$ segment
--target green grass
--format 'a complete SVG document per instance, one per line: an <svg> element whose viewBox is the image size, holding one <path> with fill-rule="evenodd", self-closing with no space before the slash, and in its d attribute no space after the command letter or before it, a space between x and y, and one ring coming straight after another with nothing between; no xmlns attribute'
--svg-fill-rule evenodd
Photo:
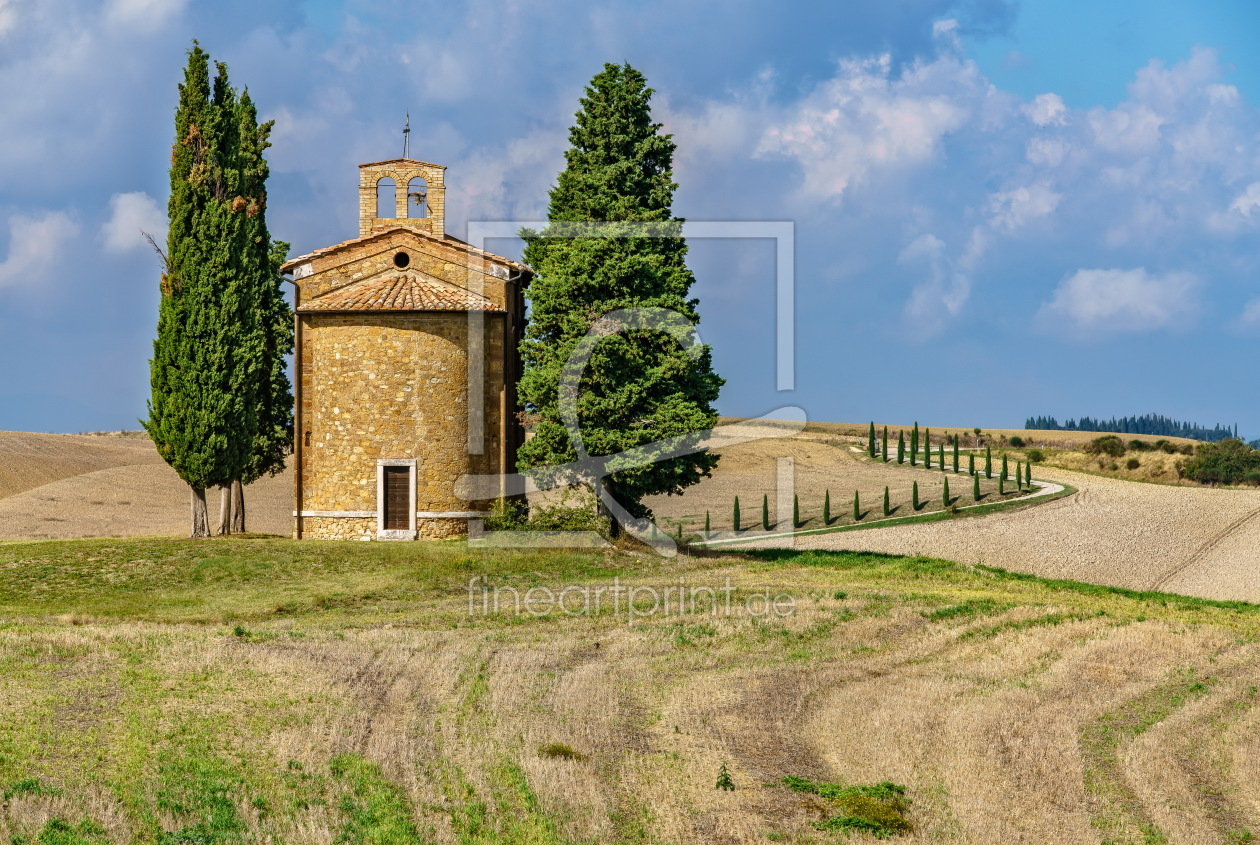
<svg viewBox="0 0 1260 845"><path fill-rule="evenodd" d="M796 776L788 776L783 779L784 786L794 791L816 795L825 800L831 809L831 815L815 825L819 830L842 832L864 832L880 840L912 831L905 814L909 806L905 787L886 781L873 785L848 785L822 782L818 783Z"/></svg>
<svg viewBox="0 0 1260 845"><path fill-rule="evenodd" d="M99 805L113 806L135 842L158 845L283 841L297 819L325 818L331 840L341 843L423 842L448 829L461 844L537 845L569 842L566 812L540 799L533 766L561 766L599 782L609 837L622 842L657 843L653 811L641 784L669 776L686 762L652 747L604 747L574 731L552 709L546 679L616 647L646 649L652 672L646 691L619 677L614 692L640 731L663 694L709 671L722 685L746 671L811 672L899 647L862 631L922 631L935 641L976 639L985 650L1014 634L1078 621L1099 628L1147 619L1182 629L1216 625L1240 642L1260 641L1260 606L1054 580L934 559L862 553L773 550L662 559L620 552L510 551L471 553L462 543L342 544L253 538L234 540L97 540L0 546L0 672L10 706L0 711L0 791L6 806L55 806L37 820L0 817L14 844L111 842ZM723 619L706 606L692 614L635 622L599 617L468 616L467 587L472 577L515 586L673 581L735 578L737 601L766 585L812 607L802 619ZM427 708L408 740L429 762L375 757L361 747L319 743L291 756L275 737L305 737L332 714L353 726L360 707L390 701L392 676L354 692L301 682L333 657L364 673L407 647L448 656L460 673L444 691L419 682ZM1118 756L1133 737L1214 687L1211 674L1184 674L1101 718L1081 735L1101 830L1153 828L1123 791ZM906 799L890 787L793 781L829 810L818 831L806 825L793 842L849 830L891 836ZM516 683L534 690L514 707L533 713L546 731L506 732L494 703ZM539 657L508 677L496 661L506 652ZM552 652L558 632L583 645L577 653ZM388 635L398 629L424 633L421 643ZM430 797L421 801L404 787L423 783ZM271 657L297 669L268 672ZM742 801L751 787L742 782L733 796Z"/></svg>

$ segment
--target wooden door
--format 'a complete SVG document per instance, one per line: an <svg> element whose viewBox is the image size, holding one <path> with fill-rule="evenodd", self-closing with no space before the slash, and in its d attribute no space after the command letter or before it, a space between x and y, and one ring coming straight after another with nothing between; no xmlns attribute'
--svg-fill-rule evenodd
<svg viewBox="0 0 1260 845"><path fill-rule="evenodd" d="M385 505L384 510L384 530L410 530L410 466L384 466Z"/></svg>

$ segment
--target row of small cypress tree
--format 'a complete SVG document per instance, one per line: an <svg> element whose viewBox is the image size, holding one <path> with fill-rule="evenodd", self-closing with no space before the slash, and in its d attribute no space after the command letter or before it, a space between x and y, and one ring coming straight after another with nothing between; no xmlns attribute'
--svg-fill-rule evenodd
<svg viewBox="0 0 1260 845"><path fill-rule="evenodd" d="M1031 464L1016 463L1015 481L1019 491L1031 488ZM763 494L761 508L760 523L762 530L769 531L776 525L771 521L768 494ZM733 530L738 531L743 529L739 496L734 496L732 522ZM822 510L823 524L828 526L833 523L829 488L825 492ZM912 485L911 506L916 513L926 505L928 501L920 500L918 482L914 481ZM852 513L854 521L861 521L865 515L861 508L860 492L854 491ZM943 481L942 506L948 508L958 499L950 494L948 476ZM799 495L793 495L792 528L801 528ZM972 500L977 503L985 497L980 490L980 474L973 472ZM884 486L881 514L886 517L892 513L889 486ZM1006 495L1005 483L1010 477L1004 462L1003 471L998 477L1000 495ZM706 536L711 532L711 514L706 511L704 532Z"/></svg>

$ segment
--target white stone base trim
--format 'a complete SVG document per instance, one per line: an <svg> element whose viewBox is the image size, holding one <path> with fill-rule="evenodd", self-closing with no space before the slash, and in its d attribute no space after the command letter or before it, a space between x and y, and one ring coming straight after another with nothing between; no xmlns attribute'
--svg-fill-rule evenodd
<svg viewBox="0 0 1260 845"><path fill-rule="evenodd" d="M376 534L376 539L384 541L412 541L416 540L417 532L413 530L391 530L379 529Z"/></svg>
<svg viewBox="0 0 1260 845"><path fill-rule="evenodd" d="M374 518L378 515L376 511L311 511L294 512L293 516L324 518Z"/></svg>
<svg viewBox="0 0 1260 845"><path fill-rule="evenodd" d="M293 516L325 518L377 518L377 511L304 511L300 512L294 511ZM485 511L453 511L449 512L431 511L417 511L415 516L419 519L477 519L484 518L489 514Z"/></svg>

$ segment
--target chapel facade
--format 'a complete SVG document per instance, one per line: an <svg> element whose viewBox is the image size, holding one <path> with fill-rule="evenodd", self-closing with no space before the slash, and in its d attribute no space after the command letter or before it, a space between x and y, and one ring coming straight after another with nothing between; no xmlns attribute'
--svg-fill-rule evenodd
<svg viewBox="0 0 1260 845"><path fill-rule="evenodd" d="M526 266L474 247L444 233L445 167L404 158L359 165L359 237L289 260L282 268L295 285L295 481L294 534L295 538L405 540L459 536L468 532L470 521L483 518L490 504L457 498L456 483L463 475L504 475L515 471L516 452L525 437L517 418L515 386L520 372L519 343L524 327L524 290L532 275Z"/></svg>

